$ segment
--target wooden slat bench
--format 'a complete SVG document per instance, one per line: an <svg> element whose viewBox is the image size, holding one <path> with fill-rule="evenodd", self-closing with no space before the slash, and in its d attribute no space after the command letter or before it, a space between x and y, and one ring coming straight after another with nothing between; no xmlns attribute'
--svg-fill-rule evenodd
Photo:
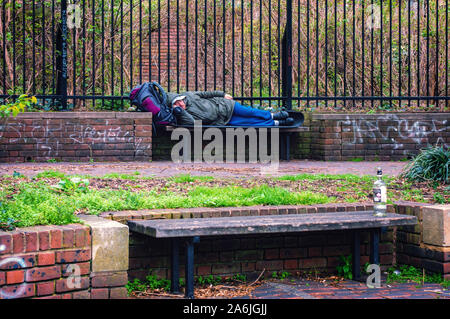
<svg viewBox="0 0 450 319"><path fill-rule="evenodd" d="M360 280L360 230L370 230L370 263L379 265L379 238L381 229L386 227L395 226L414 225L418 222L415 216L388 213L386 217L375 217L371 211L353 212L281 215L233 217L151 220L128 220L129 230L155 238L172 238L171 265L171 290L174 294L179 292L179 252L180 242L186 242L186 259L185 270L186 282L185 297L194 298L194 244L199 242L201 236L206 236L245 235L283 233L295 233L317 231L351 230L353 234L353 275L355 280Z"/></svg>

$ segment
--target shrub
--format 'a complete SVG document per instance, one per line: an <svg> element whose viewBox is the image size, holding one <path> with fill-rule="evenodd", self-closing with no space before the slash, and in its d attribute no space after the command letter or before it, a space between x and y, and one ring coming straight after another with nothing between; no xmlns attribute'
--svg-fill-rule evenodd
<svg viewBox="0 0 450 319"><path fill-rule="evenodd" d="M411 181L438 181L448 183L449 181L450 152L450 151L438 146L420 151L422 152L407 166L402 174L402 176Z"/></svg>

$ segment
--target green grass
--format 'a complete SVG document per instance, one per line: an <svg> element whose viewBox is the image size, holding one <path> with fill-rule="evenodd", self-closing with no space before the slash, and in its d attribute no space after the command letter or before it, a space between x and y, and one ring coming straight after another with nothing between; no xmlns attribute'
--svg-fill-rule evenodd
<svg viewBox="0 0 450 319"><path fill-rule="evenodd" d="M214 179L214 177L210 176L193 176L189 174L180 174L169 178L169 180L170 180L175 183L189 183L199 181L213 181Z"/></svg>
<svg viewBox="0 0 450 319"><path fill-rule="evenodd" d="M327 203L335 200L319 193L305 192L292 192L280 187L271 187L264 185L251 188L246 188L233 186L221 187L196 187L184 194L170 191L159 193L153 191L141 192L135 192L128 190L92 190L88 188L75 188L69 192L61 189L57 189L43 180L39 180L32 183L24 182L16 186L16 190L13 194L6 189L0 192L0 222L5 222L11 219L15 220L18 227L53 224L57 225L77 222L78 218L73 213L78 212L97 214L107 211L114 211L148 209L176 208L242 206L265 205L307 205Z"/></svg>
<svg viewBox="0 0 450 319"><path fill-rule="evenodd" d="M448 289L450 286L450 281L443 279L442 274L436 273L429 274L420 269L410 266L406 265L402 265L398 267L392 267L388 269L387 284L394 283L401 283L414 282L418 284L430 283L434 283L441 284L443 287Z"/></svg>
<svg viewBox="0 0 450 319"><path fill-rule="evenodd" d="M291 175L287 175L281 176L274 179L281 180L297 181L306 180L310 181L325 180L323 181L332 180L340 180L348 182L356 183L363 182L373 182L376 178L376 176L365 175L361 176L350 174L312 174L302 173L304 174ZM391 178L384 176L384 180L387 181L391 180Z"/></svg>

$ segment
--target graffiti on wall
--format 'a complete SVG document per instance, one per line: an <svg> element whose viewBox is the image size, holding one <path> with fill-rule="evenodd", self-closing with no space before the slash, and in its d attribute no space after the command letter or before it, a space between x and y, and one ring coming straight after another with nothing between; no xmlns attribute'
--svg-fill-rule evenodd
<svg viewBox="0 0 450 319"><path fill-rule="evenodd" d="M135 137L132 131L124 129L120 126L116 125L110 125L106 119L104 124L98 125L80 124L69 121L65 122L52 120L46 120L44 121L39 121L39 124L27 124L20 122L15 122L3 124L0 123L0 138L4 136L5 132L8 132L9 144L35 144L38 151L41 151L42 157L55 157L59 156L59 152L63 150L63 144L73 144L77 145L88 144L91 150L98 144L103 144L107 143L116 144L128 143L134 145L135 156L146 156L152 144L144 143L144 137ZM77 149L74 145L72 149Z"/></svg>
<svg viewBox="0 0 450 319"><path fill-rule="evenodd" d="M11 268L11 265L14 265L14 269L22 268L26 268L26 264L23 258L15 257L9 257L5 259L0 261L0 269L2 269L2 267ZM0 288L0 299L11 299L16 298L20 296L24 293L26 288L26 284L22 283L16 287L16 289L11 292L7 292L4 288ZM6 249L4 245L0 245L0 252Z"/></svg>
<svg viewBox="0 0 450 319"><path fill-rule="evenodd" d="M446 132L448 132L449 119L413 120L402 118L396 115L384 115L373 119L366 119L362 118L358 119L348 117L347 115L346 119L337 123L337 127L342 127L342 133L351 132L350 137L344 139L343 145L367 143L367 139L376 139L378 144L393 144L392 150L404 150L406 155L405 144L417 144L421 149L437 145L448 149L450 146Z"/></svg>

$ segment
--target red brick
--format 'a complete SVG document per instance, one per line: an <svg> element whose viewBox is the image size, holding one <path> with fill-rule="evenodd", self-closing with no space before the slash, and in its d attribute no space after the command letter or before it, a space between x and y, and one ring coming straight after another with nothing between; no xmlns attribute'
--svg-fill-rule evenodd
<svg viewBox="0 0 450 319"><path fill-rule="evenodd" d="M82 227L84 228L79 228L75 230L75 246L78 247L83 247L90 246L90 241L88 237L89 229L90 228Z"/></svg>
<svg viewBox="0 0 450 319"><path fill-rule="evenodd" d="M265 269L271 271L269 270L274 270L278 271L282 270L283 265L283 261L281 260L274 260L270 261L258 261L256 264L256 270L261 270Z"/></svg>
<svg viewBox="0 0 450 319"><path fill-rule="evenodd" d="M300 261L301 268L323 268L327 266L327 259L325 258L310 258L301 260Z"/></svg>
<svg viewBox="0 0 450 319"><path fill-rule="evenodd" d="M82 291L80 291L74 292L72 294L72 299L91 299L90 296L90 292L86 290Z"/></svg>
<svg viewBox="0 0 450 319"><path fill-rule="evenodd" d="M42 252L37 255L38 263L39 266L44 266L51 265L55 264L55 253L51 251L49 252Z"/></svg>
<svg viewBox="0 0 450 319"><path fill-rule="evenodd" d="M6 273L3 271L1 271L0 274L0 286L4 285L6 282Z"/></svg>
<svg viewBox="0 0 450 319"><path fill-rule="evenodd" d="M62 246L62 230L60 229L54 229L50 231L50 247L53 249L61 248Z"/></svg>
<svg viewBox="0 0 450 319"><path fill-rule="evenodd" d="M108 287L112 287L123 286L127 284L128 282L128 274L125 272L120 272L116 273L112 272L103 272L100 274L91 274L91 285L93 288Z"/></svg>
<svg viewBox="0 0 450 319"><path fill-rule="evenodd" d="M48 282L37 283L36 285L37 289L37 296L41 296L50 295L54 294L55 290L55 282L53 281L50 281Z"/></svg>
<svg viewBox="0 0 450 319"><path fill-rule="evenodd" d="M57 280L56 283L56 291L57 293L71 291L75 290L88 289L89 285L89 278L87 277L80 277L78 283L77 280L69 280L66 278Z"/></svg>
<svg viewBox="0 0 450 319"><path fill-rule="evenodd" d="M62 247L65 248L70 248L74 247L75 239L75 233L73 229L68 227L65 227L63 230L63 236Z"/></svg>
<svg viewBox="0 0 450 319"><path fill-rule="evenodd" d="M30 232L26 231L25 234L25 252L33 252L38 250L38 236L37 232Z"/></svg>
<svg viewBox="0 0 450 319"><path fill-rule="evenodd" d="M12 234L13 244L13 252L14 254L21 253L25 252L25 235L21 232L16 232Z"/></svg>
<svg viewBox="0 0 450 319"><path fill-rule="evenodd" d="M256 271L256 263L254 262L244 262L246 263L241 263L242 271L243 272L252 272Z"/></svg>
<svg viewBox="0 0 450 319"><path fill-rule="evenodd" d="M110 291L110 299L127 299L128 295L127 294L127 289L124 287L118 287L116 288L111 288Z"/></svg>
<svg viewBox="0 0 450 319"><path fill-rule="evenodd" d="M72 294L68 293L69 294L65 294L61 295L62 297L62 299L72 299Z"/></svg>
<svg viewBox="0 0 450 319"><path fill-rule="evenodd" d="M298 261L294 259L290 259L292 260L285 260L284 263L284 269L298 269Z"/></svg>
<svg viewBox="0 0 450 319"><path fill-rule="evenodd" d="M89 261L91 258L91 250L89 249L75 249L77 250L58 251L56 254L56 262L59 263L73 263L78 262Z"/></svg>
<svg viewBox="0 0 450 319"><path fill-rule="evenodd" d="M25 272L24 270L14 270L6 273L6 283L9 284L18 284L24 282L24 278Z"/></svg>
<svg viewBox="0 0 450 319"><path fill-rule="evenodd" d="M0 269L7 270L12 270L22 268L27 268L32 267L36 265L36 259L34 254L27 254L25 255L16 255L13 257L0 257Z"/></svg>
<svg viewBox="0 0 450 319"><path fill-rule="evenodd" d="M48 231L40 231L38 235L39 237L39 249L42 251L51 249L50 248L50 232Z"/></svg>
<svg viewBox="0 0 450 319"><path fill-rule="evenodd" d="M308 248L308 257L318 257L322 256L322 247L312 247Z"/></svg>
<svg viewBox="0 0 450 319"><path fill-rule="evenodd" d="M283 248L285 249L280 249L280 258L285 259L295 258L306 257L307 252L306 248Z"/></svg>
<svg viewBox="0 0 450 319"><path fill-rule="evenodd" d="M50 296L36 297L32 299L62 299L62 296L60 295L48 295Z"/></svg>
<svg viewBox="0 0 450 319"><path fill-rule="evenodd" d="M265 259L276 259L280 258L280 253L279 249L266 249L265 252L264 257L265 255Z"/></svg>
<svg viewBox="0 0 450 319"><path fill-rule="evenodd" d="M79 267L79 271L80 271L79 275L87 275L90 273L90 269L91 265L90 262L84 262L86 263L68 264L63 264L62 267L62 275L63 277L67 277L73 274L74 268L71 269L73 270L68 272L68 270L69 266L73 266L71 267L77 266Z"/></svg>
<svg viewBox="0 0 450 319"><path fill-rule="evenodd" d="M204 265L202 266L198 266L197 269L197 275L199 276L203 276L211 274L211 266L209 265Z"/></svg>
<svg viewBox="0 0 450 319"><path fill-rule="evenodd" d="M107 288L98 288L94 289L95 288L91 289L91 299L109 299L109 289Z"/></svg>
<svg viewBox="0 0 450 319"><path fill-rule="evenodd" d="M0 255L3 254L7 254L11 253L12 249L12 244L13 240L12 239L12 235L8 233L0 231Z"/></svg>
<svg viewBox="0 0 450 319"><path fill-rule="evenodd" d="M61 267L59 266L51 266L49 267L45 267L35 268L27 270L26 275L26 281L28 282L43 281L58 278L62 277L61 276Z"/></svg>
<svg viewBox="0 0 450 319"><path fill-rule="evenodd" d="M25 284L6 286L0 288L0 298L8 299L21 298L31 297L35 295L35 285L33 284L27 284L23 283Z"/></svg>

